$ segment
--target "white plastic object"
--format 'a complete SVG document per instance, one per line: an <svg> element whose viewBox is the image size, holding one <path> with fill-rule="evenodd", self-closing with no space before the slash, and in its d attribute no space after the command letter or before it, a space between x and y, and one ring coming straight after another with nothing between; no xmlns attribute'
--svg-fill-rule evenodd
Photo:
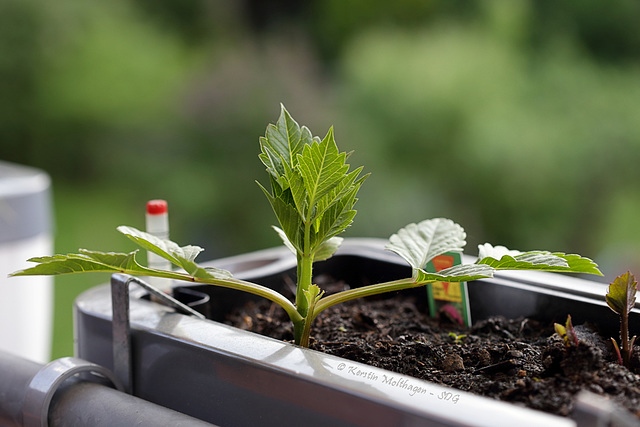
<svg viewBox="0 0 640 427"><path fill-rule="evenodd" d="M49 176L41 170L0 161L0 350L8 352L43 364L50 360L53 319L53 278L49 276L35 276L7 277L11 272L31 266L27 259L37 256L51 255L53 251L52 220L50 188L51 184Z"/></svg>
<svg viewBox="0 0 640 427"><path fill-rule="evenodd" d="M162 239L169 239L169 230L168 205L166 201L161 199L155 199L147 202L146 207L146 232ZM156 269L171 270L171 263L165 259L152 252L147 251L147 263L148 267ZM171 280L153 277L149 277L148 280L153 286L167 293L171 293Z"/></svg>

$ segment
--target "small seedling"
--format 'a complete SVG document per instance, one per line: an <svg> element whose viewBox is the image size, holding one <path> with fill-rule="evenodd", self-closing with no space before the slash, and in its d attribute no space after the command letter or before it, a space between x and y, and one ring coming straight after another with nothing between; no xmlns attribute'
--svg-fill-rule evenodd
<svg viewBox="0 0 640 427"><path fill-rule="evenodd" d="M462 334L459 335L453 332L449 332L449 337L451 337L453 339L455 344L461 344L463 340L468 335Z"/></svg>
<svg viewBox="0 0 640 427"><path fill-rule="evenodd" d="M294 303L271 288L234 278L229 271L197 265L195 258L203 249L196 246L181 246L171 241L161 239L131 227L122 226L117 229L144 249L155 253L178 267L179 271L155 269L143 266L136 260L136 251L128 253L110 253L82 250L77 254L58 255L29 259L39 264L11 275L53 275L86 272L105 272L168 278L234 289L262 296L280 305L293 322L295 343L307 347L312 321L324 310L334 305L361 297L423 286L435 282L467 282L482 278L491 278L496 270L533 270L601 274L594 262L578 255L537 251L521 253L486 244L479 247L479 259L473 264L462 264L434 273L425 270L428 263L436 257L447 252L461 252L466 244L466 234L461 226L448 219L436 218L408 225L390 237L387 248L405 259L412 268L412 277L350 289L327 296L312 281L312 263L332 257L343 239L339 236L352 222L356 214L354 208L357 192L368 175L360 176L362 167L349 171L350 165L346 163L350 153L339 152L331 128L323 139L313 137L309 129L299 125L283 106L277 124L268 126L264 137L260 138L261 153L259 157L268 171L269 183L266 187L259 184L271 205L280 226L275 229L285 244L297 257L297 283Z"/></svg>
<svg viewBox="0 0 640 427"><path fill-rule="evenodd" d="M554 329L556 333L563 339L567 347L578 346L579 341L576 334L572 324L571 316L569 314L566 321L565 326L554 322Z"/></svg>
<svg viewBox="0 0 640 427"><path fill-rule="evenodd" d="M620 333L622 349L618 344L614 338L611 338L619 363L629 368L633 350L633 346L636 339L636 335L629 339L628 324L629 314L635 305L637 288L637 283L632 273L628 272L618 277L610 284L605 298L608 305L612 310L620 316Z"/></svg>

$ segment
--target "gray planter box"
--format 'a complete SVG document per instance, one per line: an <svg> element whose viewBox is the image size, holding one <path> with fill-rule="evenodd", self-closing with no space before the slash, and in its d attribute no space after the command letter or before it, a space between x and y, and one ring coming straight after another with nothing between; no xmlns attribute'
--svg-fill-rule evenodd
<svg viewBox="0 0 640 427"><path fill-rule="evenodd" d="M132 288L130 303L132 391L136 396L221 426L328 426L575 426L576 421L473 395L457 390L306 349L222 324L214 320L205 320L177 313L172 309L148 300L144 291ZM577 324L588 319L602 319L601 327L616 336L617 321L604 302L605 285L562 275L529 272L502 274L494 279L469 283L472 315L475 321L492 315L531 316L544 320L564 320L569 313ZM316 264L315 274L327 273L352 284L359 279L371 282L406 277L411 272L402 259L383 249L384 242L377 239L347 239L333 259ZM115 370L112 333L112 310L110 288L106 284L83 293L75 302L76 356ZM212 265L230 270L239 278L252 280L276 288L283 286L283 276L295 276L295 258L283 247L216 261ZM215 320L245 295L239 292L200 286L181 288L178 282L176 292L202 292L210 301L202 306ZM613 409L601 402L586 399L576 415L584 426L612 419ZM632 314L631 329L640 326L640 315L637 307Z"/></svg>

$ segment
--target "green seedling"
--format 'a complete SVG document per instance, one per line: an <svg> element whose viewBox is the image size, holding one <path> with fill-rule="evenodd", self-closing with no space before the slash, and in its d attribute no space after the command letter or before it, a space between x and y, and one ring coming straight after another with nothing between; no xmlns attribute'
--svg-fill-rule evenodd
<svg viewBox="0 0 640 427"><path fill-rule="evenodd" d="M632 273L628 272L619 276L611 283L605 296L608 306L616 313L620 316L620 333L622 348L619 347L615 339L611 338L615 350L620 364L629 367L633 351L633 346L636 339L636 335L629 339L628 324L629 314L635 305L637 288L637 283Z"/></svg>
<svg viewBox="0 0 640 427"><path fill-rule="evenodd" d="M449 332L449 337L451 337L453 339L455 344L461 344L463 340L468 335L462 334L459 335L453 332Z"/></svg>
<svg viewBox="0 0 640 427"><path fill-rule="evenodd" d="M564 326L558 323L554 323L554 327L555 333L561 337L564 340L566 347L578 346L579 342L572 323L571 316L568 314L566 322Z"/></svg>
<svg viewBox="0 0 640 427"><path fill-rule="evenodd" d="M268 126L264 137L260 138L260 159L267 168L269 183L265 186L259 184L272 207L279 224L275 229L285 244L297 257L297 287L294 302L274 290L254 283L234 278L229 271L198 265L194 259L203 249L196 246L181 246L169 240L163 240L131 227L122 226L117 229L144 249L153 252L177 266L179 270L160 270L143 266L136 259L137 250L129 253L108 253L85 250L72 254L32 258L38 265L16 272L12 275L53 275L86 272L106 272L159 277L213 285L243 291L264 297L280 305L290 317L294 327L295 343L308 347L312 322L323 311L332 306L357 298L422 286L435 282L463 282L492 277L497 270L533 270L601 274L594 262L578 255L537 251L521 253L486 244L479 247L479 257L475 263L458 265L436 273L426 272L425 267L435 256L454 251L461 252L466 244L466 234L461 226L448 219L436 218L408 225L390 237L387 247L408 262L412 269L411 277L351 289L326 296L320 288L312 283L314 262L332 257L343 239L339 236L352 222L356 214L354 207L358 190L366 178L361 167L351 171L347 160L350 154L338 151L331 128L323 139L313 137L308 128L299 126L283 106L277 123Z"/></svg>

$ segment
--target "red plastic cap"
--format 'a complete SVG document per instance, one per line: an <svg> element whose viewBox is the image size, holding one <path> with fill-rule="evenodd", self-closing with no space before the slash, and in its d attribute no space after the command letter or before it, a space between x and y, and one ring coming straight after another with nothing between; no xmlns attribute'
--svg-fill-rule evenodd
<svg viewBox="0 0 640 427"><path fill-rule="evenodd" d="M159 199L155 199L147 202L146 209L148 214L155 215L166 214L168 211L168 203L164 200Z"/></svg>

